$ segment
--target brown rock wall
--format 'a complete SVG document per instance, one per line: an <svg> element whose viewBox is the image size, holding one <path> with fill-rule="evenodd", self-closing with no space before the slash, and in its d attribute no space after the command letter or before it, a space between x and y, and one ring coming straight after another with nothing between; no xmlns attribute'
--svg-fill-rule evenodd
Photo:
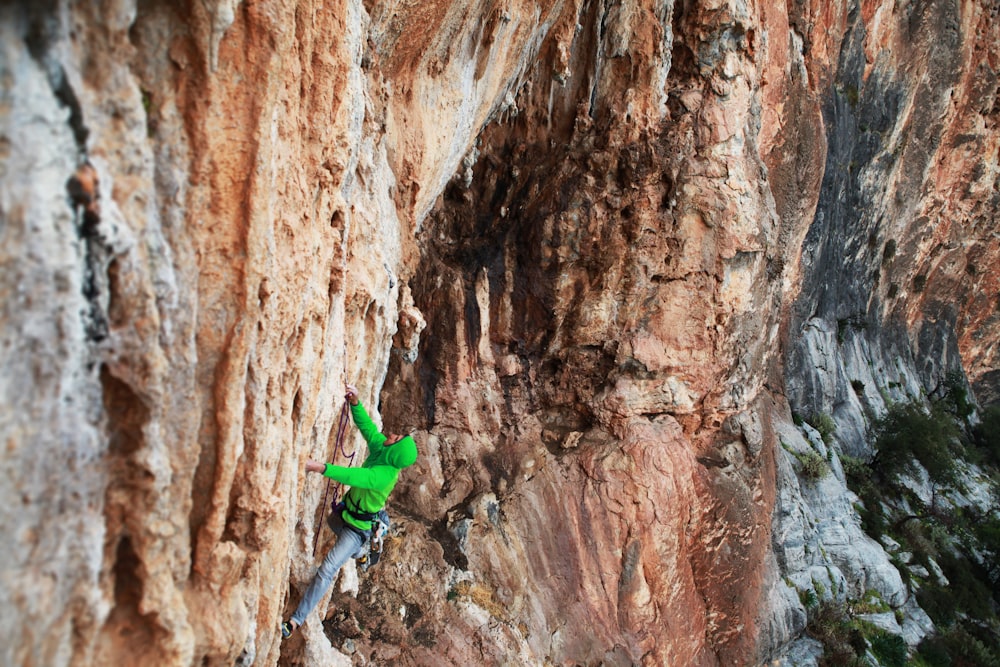
<svg viewBox="0 0 1000 667"><path fill-rule="evenodd" d="M930 104L935 115L923 174L923 193L908 225L899 231L900 238L913 239L902 247L914 253L905 259L906 272L893 265L893 276L901 293L909 293L894 304L917 329L926 319L947 321L954 328L961 359L981 400L994 403L998 397L996 345L990 344L1000 320L997 297L1000 292L996 271L984 270L983 260L996 256L998 246L991 228L995 230L1000 144L997 135L997 55L998 33L995 10L969 3L949 17L948 31L955 43L942 73L933 66L942 58L932 59L926 75L933 86L918 91L913 100L912 123L919 123L922 116L918 109ZM921 21L934 20L926 15Z"/></svg>
<svg viewBox="0 0 1000 667"><path fill-rule="evenodd" d="M762 433L740 435L740 410L751 411L769 344L759 333L774 328L761 304L780 298L779 283L763 288L776 221L755 181L763 166L744 150L751 113L749 91L757 75L737 51L717 58L719 91L689 90L691 78L668 79L674 114L668 123L655 91L624 76L608 77L620 90L599 95L603 108L586 103L591 90L572 75L563 83L543 66L529 80L520 115L483 133L470 189L458 181L450 186L422 234L424 257L412 283L416 303L428 321L416 364L394 366L383 399L391 413L442 439L443 454L405 485L403 501L434 526L445 551L462 549L452 565L487 587L512 614L498 620L526 623L521 639L554 663L585 661L615 646L602 658L614 664L716 664L753 655L761 579L736 573L759 572L768 542L768 455L761 456ZM568 54L575 71L602 72L607 45L587 42L594 24L581 22L578 41L552 50ZM713 35L733 17L687 16L674 37L673 54L710 50L693 35ZM495 497L503 543L477 536L474 504L485 494ZM662 50L660 43L638 41L627 55L637 73ZM542 121L569 134L562 140L535 140ZM507 551L546 569L525 572L507 558L495 563ZM538 525L554 524L559 537L534 534ZM677 609L699 609L692 618ZM519 610L523 598L537 605Z"/></svg>

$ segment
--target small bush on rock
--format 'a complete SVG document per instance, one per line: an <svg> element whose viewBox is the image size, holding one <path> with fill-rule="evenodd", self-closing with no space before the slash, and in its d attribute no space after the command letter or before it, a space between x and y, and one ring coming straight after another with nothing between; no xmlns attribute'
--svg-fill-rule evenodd
<svg viewBox="0 0 1000 667"><path fill-rule="evenodd" d="M923 640L918 647L917 656L926 667L952 667L952 662L950 654L945 644L941 638L937 637L928 637Z"/></svg>
<svg viewBox="0 0 1000 667"><path fill-rule="evenodd" d="M860 485L871 481L871 468L866 462L861 459L845 454L841 454L840 457L841 464L848 482L852 484L852 489L856 491L854 484Z"/></svg>
<svg viewBox="0 0 1000 667"><path fill-rule="evenodd" d="M943 381L944 397L941 402L947 410L962 420L967 420L975 410L975 406L969 401L968 392L963 374L959 371L949 371Z"/></svg>
<svg viewBox="0 0 1000 667"><path fill-rule="evenodd" d="M891 607L886 603L879 592L873 589L868 589L862 597L862 598L850 604L850 613L855 614L883 613L890 611Z"/></svg>
<svg viewBox="0 0 1000 667"><path fill-rule="evenodd" d="M996 640L991 648L979 638L974 636L963 628L951 628L942 638L943 644L947 649L955 666L986 667L1000 667L1000 657L997 653Z"/></svg>
<svg viewBox="0 0 1000 667"><path fill-rule="evenodd" d="M812 481L816 481L826 476L830 470L825 460L816 451L811 451L797 457L801 465L801 472L804 477Z"/></svg>
<svg viewBox="0 0 1000 667"><path fill-rule="evenodd" d="M984 409L980 415L980 422L973 431L973 441L982 454L985 464L1000 469L1000 404Z"/></svg>
<svg viewBox="0 0 1000 667"><path fill-rule="evenodd" d="M818 603L818 599L816 593L811 589L804 589L798 591L800 602L808 609L815 607Z"/></svg>
<svg viewBox="0 0 1000 667"><path fill-rule="evenodd" d="M877 453L873 463L886 476L893 478L901 474L915 472L914 460L923 466L936 484L954 484L958 478L952 451L958 440L960 432L953 418L944 411L934 407L928 413L917 401L895 404L874 424L875 445Z"/></svg>
<svg viewBox="0 0 1000 667"><path fill-rule="evenodd" d="M828 413L814 413L807 421L819 434L825 444L831 444L833 437L836 430L836 424L833 418Z"/></svg>
<svg viewBox="0 0 1000 667"><path fill-rule="evenodd" d="M852 627L846 616L846 611L842 604L826 601L819 604L809 616L807 624L807 632L824 645L824 653L819 662L820 667L841 667L866 663L857 661L864 651L865 642L858 631Z"/></svg>
<svg viewBox="0 0 1000 667"><path fill-rule="evenodd" d="M881 630L876 630L870 638L872 651L878 659L882 667L905 667L907 663L908 653L906 642L900 636Z"/></svg>

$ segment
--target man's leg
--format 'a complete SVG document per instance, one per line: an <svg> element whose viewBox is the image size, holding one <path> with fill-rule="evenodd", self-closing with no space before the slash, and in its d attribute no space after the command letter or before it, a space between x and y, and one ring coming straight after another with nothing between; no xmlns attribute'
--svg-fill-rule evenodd
<svg viewBox="0 0 1000 667"><path fill-rule="evenodd" d="M340 532L336 543L328 552L290 620L296 627L301 626L305 619L325 593L333 581L338 571L348 559L360 549L364 542L362 536L353 530L344 527Z"/></svg>

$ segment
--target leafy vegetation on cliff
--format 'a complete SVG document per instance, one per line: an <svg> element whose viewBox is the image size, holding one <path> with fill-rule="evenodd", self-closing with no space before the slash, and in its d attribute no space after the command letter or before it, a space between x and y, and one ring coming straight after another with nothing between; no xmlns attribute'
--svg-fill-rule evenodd
<svg viewBox="0 0 1000 667"><path fill-rule="evenodd" d="M875 456L868 462L843 456L842 462L849 486L863 500L859 509L865 531L885 544L898 543L893 560L919 603L938 627L938 634L925 640L914 655L899 663L899 652L882 638L881 653L871 637L865 637L880 663L933 667L964 666L1000 666L1000 509L1000 455L1000 408L985 409L977 426L970 427L971 407L959 383L948 383L942 397L925 407L920 401L894 404L871 428ZM844 648L843 642L826 653L835 661ZM982 502L982 490L989 488L993 502Z"/></svg>
<svg viewBox="0 0 1000 667"><path fill-rule="evenodd" d="M876 453L872 464L885 480L898 485L900 475L919 475L918 464L926 470L935 485L953 485L958 482L955 456L960 455L962 447L959 443L960 431L954 420L939 404L934 404L928 412L918 401L892 405L885 415L877 421L873 429Z"/></svg>

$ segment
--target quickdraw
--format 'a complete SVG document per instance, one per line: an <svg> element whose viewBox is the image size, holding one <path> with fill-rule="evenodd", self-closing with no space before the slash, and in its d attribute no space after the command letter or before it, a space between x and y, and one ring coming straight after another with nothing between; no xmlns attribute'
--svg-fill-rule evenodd
<svg viewBox="0 0 1000 667"><path fill-rule="evenodd" d="M348 424L350 420L348 404L346 400L341 409L335 441L335 445L332 463L336 463L338 457L342 452L347 462L347 467L352 466L357 451L348 454L344 449L344 444ZM315 533L313 549L313 557L315 557L317 547L325 516L325 511L330 490L332 479L328 477L322 504L320 517ZM343 485L337 481L334 493L333 505L338 501Z"/></svg>

